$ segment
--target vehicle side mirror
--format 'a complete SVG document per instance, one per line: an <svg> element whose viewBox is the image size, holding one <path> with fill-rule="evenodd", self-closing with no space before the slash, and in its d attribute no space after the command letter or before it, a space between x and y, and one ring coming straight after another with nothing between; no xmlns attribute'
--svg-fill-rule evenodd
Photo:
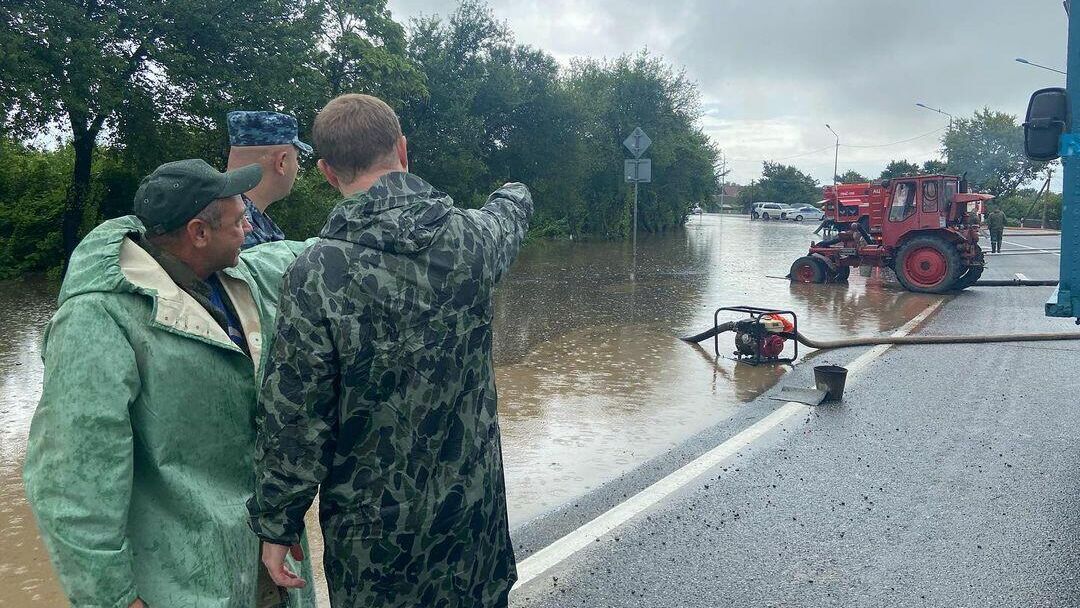
<svg viewBox="0 0 1080 608"><path fill-rule="evenodd" d="M1032 161L1050 161L1059 158L1060 138L1070 126L1068 95L1064 88L1054 87L1039 90L1032 94L1024 123L1025 145L1025 155Z"/></svg>

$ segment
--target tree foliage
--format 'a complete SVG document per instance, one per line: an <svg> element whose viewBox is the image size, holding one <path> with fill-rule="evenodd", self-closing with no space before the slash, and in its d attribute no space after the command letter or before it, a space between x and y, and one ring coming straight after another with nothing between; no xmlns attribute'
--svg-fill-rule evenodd
<svg viewBox="0 0 1080 608"><path fill-rule="evenodd" d="M317 109L336 94L355 91L379 95L397 109L409 142L411 169L454 197L461 206L478 206L492 189L509 180L528 182L537 203L533 236L626 236L631 225L632 189L623 180L623 139L638 125L652 136L653 183L641 187L639 228L652 232L682 225L689 210L717 193L716 150L697 126L700 108L696 85L660 58L644 52L607 61L581 61L564 68L544 51L520 44L481 0L464 0L450 16L417 18L405 27L391 19L386 0L245 0L179 0L167 3L136 3L129 0L13 0L0 6L0 102L5 103L5 137L0 143L6 170L0 172L0 274L55 268L62 258L65 231L68 247L99 220L127 213L139 179L162 162L197 156L221 167L228 151L224 115L232 109L274 109L295 114L306 132ZM307 160L292 194L269 211L292 238L314 235L337 198ZM61 123L74 135L68 144L54 151L36 150L14 143L56 132ZM19 175L37 176L46 189Z"/></svg>
<svg viewBox="0 0 1080 608"><path fill-rule="evenodd" d="M748 211L754 202L775 202L791 204L811 204L821 199L821 187L817 181L795 167L766 161L763 165L762 178L741 189L739 196L739 204Z"/></svg>
<svg viewBox="0 0 1080 608"><path fill-rule="evenodd" d="M836 176L836 180L838 183L847 184L864 183L872 181L868 178L855 170L849 170L841 175Z"/></svg>
<svg viewBox="0 0 1080 608"><path fill-rule="evenodd" d="M986 108L977 112L970 118L962 118L954 121L942 140L942 148L950 168L957 173L966 173L970 183L975 190L1001 197L1011 197L1021 186L1033 180L1044 164L1031 161L1025 157L1023 147L1023 131L1015 116Z"/></svg>
<svg viewBox="0 0 1080 608"><path fill-rule="evenodd" d="M905 160L893 160L888 163L878 178L884 180L910 175L916 175L922 172L919 165Z"/></svg>

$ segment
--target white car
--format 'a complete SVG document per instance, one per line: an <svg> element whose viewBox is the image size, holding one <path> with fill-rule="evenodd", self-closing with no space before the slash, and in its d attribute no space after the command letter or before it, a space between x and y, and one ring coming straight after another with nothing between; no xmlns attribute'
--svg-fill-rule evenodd
<svg viewBox="0 0 1080 608"><path fill-rule="evenodd" d="M824 212L813 206L806 205L793 208L787 212L787 219L795 221L802 221L806 220L821 221L825 216Z"/></svg>
<svg viewBox="0 0 1080 608"><path fill-rule="evenodd" d="M776 219L788 219L792 208L787 204L771 202L760 202L753 204L751 212L751 218L767 220Z"/></svg>

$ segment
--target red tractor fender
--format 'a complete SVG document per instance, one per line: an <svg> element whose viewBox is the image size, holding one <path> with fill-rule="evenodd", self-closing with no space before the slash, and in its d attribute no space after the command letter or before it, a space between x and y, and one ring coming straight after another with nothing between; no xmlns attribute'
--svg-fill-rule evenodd
<svg viewBox="0 0 1080 608"><path fill-rule="evenodd" d="M914 238L924 236L933 236L941 238L958 245L962 245L965 241L963 235L955 231L941 228L927 228L929 229L915 230L906 233L897 243L894 249L899 250L907 242Z"/></svg>

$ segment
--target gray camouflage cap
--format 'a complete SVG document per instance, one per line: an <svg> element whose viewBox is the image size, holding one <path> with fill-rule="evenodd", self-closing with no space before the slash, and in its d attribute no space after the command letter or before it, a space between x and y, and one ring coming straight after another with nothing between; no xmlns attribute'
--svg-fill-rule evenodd
<svg viewBox="0 0 1080 608"><path fill-rule="evenodd" d="M258 146L292 144L301 151L308 154L312 152L311 146L299 140L298 135L298 123L294 117L286 114L268 111L232 111L227 114L227 120L229 136L229 142L231 146Z"/></svg>

